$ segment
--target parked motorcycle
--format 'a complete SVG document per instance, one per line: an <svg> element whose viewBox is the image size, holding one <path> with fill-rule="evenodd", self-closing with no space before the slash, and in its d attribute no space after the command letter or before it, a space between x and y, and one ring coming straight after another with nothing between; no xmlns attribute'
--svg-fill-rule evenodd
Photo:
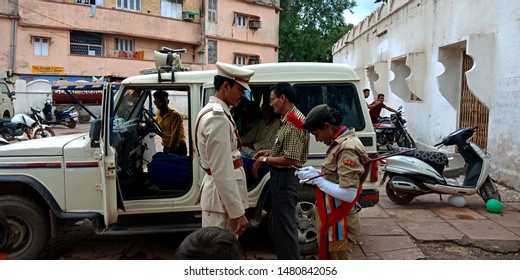
<svg viewBox="0 0 520 280"><path fill-rule="evenodd" d="M393 145L395 142L400 147L416 148L416 143L410 135L405 128L406 121L403 117L402 106L400 106L396 113L391 114L390 117L386 117L380 118L378 122L373 124L376 133L376 137L377 145L380 146Z"/></svg>
<svg viewBox="0 0 520 280"><path fill-rule="evenodd" d="M490 154L469 140L474 135L478 127L467 127L456 130L443 139L440 143L435 144L436 147L456 145L466 164L465 176L462 185L457 184L455 180L447 180L442 174L448 163L448 159L445 153L415 150L407 153L387 158L386 164L383 168L384 174L382 182L389 178L386 187L386 192L389 199L396 204L402 205L407 204L418 196L431 193L461 195L469 196L478 193L486 203L490 199L495 199L501 201L500 193L489 175L490 163ZM387 146L395 152L406 148L402 148Z"/></svg>
<svg viewBox="0 0 520 280"><path fill-rule="evenodd" d="M32 122L34 122L30 117L24 114L17 114L11 119L5 118L1 119L0 124L0 135L4 140L11 141L16 140L20 141L27 140L31 139L32 135L32 130L30 124Z"/></svg>
<svg viewBox="0 0 520 280"><path fill-rule="evenodd" d="M51 125L58 125L56 124L64 125L70 128L75 128L79 120L79 113L74 106L64 110L60 109L54 109L54 116L52 113L52 102L48 97L44 103L43 114L44 114L43 123Z"/></svg>
<svg viewBox="0 0 520 280"><path fill-rule="evenodd" d="M31 112L30 116L33 121L34 121L31 126L32 130L32 137L33 139L50 137L55 136L55 132L51 129L51 127L42 123L43 121L42 117L40 116L41 110L39 109L35 109L31 107Z"/></svg>

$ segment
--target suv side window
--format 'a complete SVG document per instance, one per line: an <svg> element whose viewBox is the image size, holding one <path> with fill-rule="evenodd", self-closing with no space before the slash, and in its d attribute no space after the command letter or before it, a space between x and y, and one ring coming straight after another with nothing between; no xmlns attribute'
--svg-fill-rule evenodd
<svg viewBox="0 0 520 280"><path fill-rule="evenodd" d="M293 84L297 94L296 103L297 108L305 115L307 115L311 109L320 104L326 104L339 110L343 116L343 125L354 128L358 131L362 131L365 127L365 122L361 107L357 90L355 86L349 83L343 84Z"/></svg>

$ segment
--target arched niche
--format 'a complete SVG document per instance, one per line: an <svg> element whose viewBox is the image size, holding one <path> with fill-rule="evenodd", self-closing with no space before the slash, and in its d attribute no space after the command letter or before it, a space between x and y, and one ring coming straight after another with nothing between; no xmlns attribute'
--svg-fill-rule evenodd
<svg viewBox="0 0 520 280"><path fill-rule="evenodd" d="M462 67L463 52L466 47L466 41L456 43L438 48L438 62L442 64L444 70L441 74L437 76L437 85L440 92L443 96L453 108L458 108L460 99Z"/></svg>
<svg viewBox="0 0 520 280"><path fill-rule="evenodd" d="M411 91L408 87L406 80L410 75L411 71L409 67L405 64L407 60L405 56L400 58L392 59L390 66L390 70L393 74L393 78L389 82L391 91L402 99L406 101L410 100L411 95Z"/></svg>
<svg viewBox="0 0 520 280"><path fill-rule="evenodd" d="M410 71L410 75L405 79L411 94L410 99L405 99L405 100L418 101L424 100L424 91L425 87L427 62L426 54L423 52L416 52L414 53L408 53L406 59L406 65Z"/></svg>

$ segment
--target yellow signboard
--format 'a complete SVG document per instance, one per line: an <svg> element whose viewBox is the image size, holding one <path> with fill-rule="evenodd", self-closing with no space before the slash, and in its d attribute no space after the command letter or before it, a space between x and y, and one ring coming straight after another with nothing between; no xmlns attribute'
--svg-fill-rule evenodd
<svg viewBox="0 0 520 280"><path fill-rule="evenodd" d="M51 66L45 66L33 65L32 68L32 73L36 74L51 73L64 73L64 69L63 67Z"/></svg>

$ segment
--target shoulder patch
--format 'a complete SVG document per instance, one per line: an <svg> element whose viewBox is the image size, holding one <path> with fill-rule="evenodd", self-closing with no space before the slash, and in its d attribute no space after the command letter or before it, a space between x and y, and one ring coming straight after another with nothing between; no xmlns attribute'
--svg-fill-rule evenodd
<svg viewBox="0 0 520 280"><path fill-rule="evenodd" d="M224 111L224 109L223 109L221 104L216 102L214 103L213 103L212 107L213 111L213 115L223 115Z"/></svg>
<svg viewBox="0 0 520 280"><path fill-rule="evenodd" d="M355 166L357 164L352 160L345 160L344 159L343 164L351 166Z"/></svg>

